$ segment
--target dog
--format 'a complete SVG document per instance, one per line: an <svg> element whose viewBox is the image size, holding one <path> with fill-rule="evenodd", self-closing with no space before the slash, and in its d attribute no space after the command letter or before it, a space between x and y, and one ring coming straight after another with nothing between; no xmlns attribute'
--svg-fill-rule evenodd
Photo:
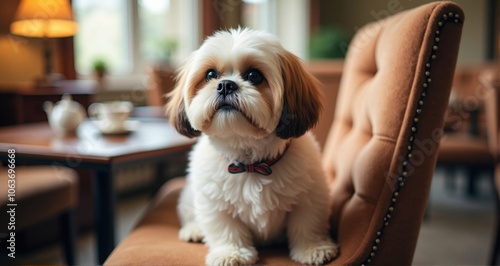
<svg viewBox="0 0 500 266"><path fill-rule="evenodd" d="M190 154L186 185L181 193L177 209L182 225L178 235L181 240L195 242L204 241L209 249L206 259L206 265L244 265L257 263L258 257L257 246L288 242L291 259L301 263L317 265L332 260L338 254L338 246L329 239L329 195L327 182L322 170L319 146L309 131L317 121L322 107L321 98L316 79L306 71L299 58L283 48L275 36L264 32L240 28L217 32L206 39L199 49L193 52L179 72L177 85L168 96L167 115L179 133L189 137L199 137Z"/></svg>

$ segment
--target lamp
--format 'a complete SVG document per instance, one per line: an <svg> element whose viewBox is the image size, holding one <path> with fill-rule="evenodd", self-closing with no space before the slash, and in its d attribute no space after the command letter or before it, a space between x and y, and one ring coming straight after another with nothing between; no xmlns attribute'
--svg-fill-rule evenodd
<svg viewBox="0 0 500 266"><path fill-rule="evenodd" d="M44 44L44 61L45 59L44 77L46 81L51 73L51 50L48 42L48 38L53 38L68 37L74 35L77 31L77 23L73 20L73 16L69 0L21 0L17 10L13 21L10 26L10 30L12 34L28 37L43 38Z"/></svg>

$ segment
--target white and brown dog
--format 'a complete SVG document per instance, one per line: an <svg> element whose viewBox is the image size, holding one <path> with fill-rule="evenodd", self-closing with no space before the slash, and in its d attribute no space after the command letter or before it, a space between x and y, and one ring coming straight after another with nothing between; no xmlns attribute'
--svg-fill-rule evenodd
<svg viewBox="0 0 500 266"><path fill-rule="evenodd" d="M311 135L305 133L317 122L321 107L320 95L316 80L304 68L299 59L281 46L277 38L267 33L245 29L217 32L206 40L200 48L191 55L180 73L177 86L171 94L167 109L170 120L180 133L190 137L201 136L190 155L187 184L180 197L178 211L182 225L178 236L185 241L205 241L210 249L205 261L209 265L230 265L253 264L259 259L254 245L263 245L288 240L291 258L299 262L309 264L322 264L334 258L339 251L328 235L328 187L322 170L319 147Z"/></svg>

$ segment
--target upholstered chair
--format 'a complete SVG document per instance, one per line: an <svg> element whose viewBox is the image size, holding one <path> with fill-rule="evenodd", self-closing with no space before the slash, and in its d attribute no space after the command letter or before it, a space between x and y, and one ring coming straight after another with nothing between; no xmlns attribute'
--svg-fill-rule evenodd
<svg viewBox="0 0 500 266"><path fill-rule="evenodd" d="M175 70L171 66L167 65L168 66L157 66L148 68L148 72L149 78L148 87L146 97L147 95L147 102L148 106L165 106L167 98L164 96L168 93L174 88L175 84Z"/></svg>
<svg viewBox="0 0 500 266"><path fill-rule="evenodd" d="M487 94L485 103L486 111L486 128L488 139L488 143L489 149L494 159L495 165L495 179L496 213L496 219L495 223L493 245L490 260L490 265L498 265L500 252L500 174L500 165L499 161L500 155L500 78L500 68L487 70L483 71L480 77L480 80L487 90Z"/></svg>
<svg viewBox="0 0 500 266"><path fill-rule="evenodd" d="M388 264L399 265L411 264L419 231L427 201L438 149L458 51L464 14L458 6L450 2L436 2L405 11L368 25L358 31L349 48L342 77L334 121L323 151L324 168L331 186L331 233L340 246L340 255L330 263L336 265ZM105 265L204 265L207 249L203 244L185 243L178 239L179 223L175 208L179 191L183 185L182 179L175 179L163 187L138 225L119 245L108 258ZM293 265L286 246L260 248L258 264L279 265Z"/></svg>
<svg viewBox="0 0 500 266"><path fill-rule="evenodd" d="M18 232L51 218L58 218L60 225L60 236L63 241L63 245L66 265L74 265L76 262L76 224L74 211L78 202L78 177L75 171L69 168L52 166L20 166L14 168L14 172L10 171L11 176L9 178L9 168L5 165L0 167L0 182L1 186L0 193L0 212L2 214L0 234L10 235L11 230L6 226L10 221L10 214L6 215L8 210L13 207L15 208L15 231ZM16 180L8 184L15 184L13 198L14 202L9 201L10 192L7 189L8 180ZM16 263L15 258L12 261L6 260L5 263ZM9 206L9 204L15 204L15 206Z"/></svg>
<svg viewBox="0 0 500 266"><path fill-rule="evenodd" d="M477 184L480 176L485 174L493 178L495 164L493 156L488 147L488 138L486 130L485 116L487 115L485 111L485 87L480 82L479 77L481 73L493 67L495 65L482 65L480 66L466 66L458 67L455 74L452 89L452 93L455 97L450 103L445 121L445 134L441 141L438 154L438 160L437 165L445 171L446 183L448 188L454 188L458 171L464 171L467 182L466 190L467 196L476 196L477 192Z"/></svg>

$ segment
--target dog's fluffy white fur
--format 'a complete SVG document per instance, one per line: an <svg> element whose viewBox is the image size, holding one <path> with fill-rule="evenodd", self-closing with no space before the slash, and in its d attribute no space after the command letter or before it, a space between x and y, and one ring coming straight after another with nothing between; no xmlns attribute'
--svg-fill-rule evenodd
<svg viewBox="0 0 500 266"><path fill-rule="evenodd" d="M320 96L316 81L304 68L299 59L282 47L276 37L264 32L242 29L219 32L208 38L200 48L192 54L179 74L178 84L170 96L167 111L171 121L179 132L190 137L201 136L190 155L187 183L179 200L178 211L182 226L179 232L180 239L187 241L205 241L210 249L205 261L209 265L236 265L257 263L258 256L255 246L288 241L291 258L301 263L322 264L337 256L338 248L328 237L328 187L322 170L319 148L311 134L306 133L317 121L321 107ZM227 171L228 164L239 162L249 164L276 157L282 154L282 158L272 168L272 174L268 176L247 172L232 174Z"/></svg>

